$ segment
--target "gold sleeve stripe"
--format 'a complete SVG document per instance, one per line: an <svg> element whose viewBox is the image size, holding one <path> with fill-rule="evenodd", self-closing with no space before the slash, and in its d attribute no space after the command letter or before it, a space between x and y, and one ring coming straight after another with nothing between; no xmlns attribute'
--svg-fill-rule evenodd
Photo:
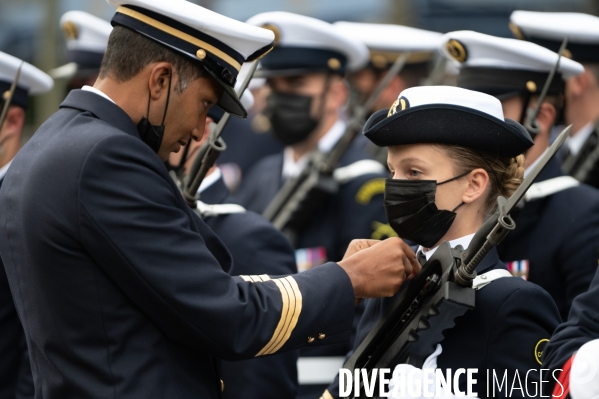
<svg viewBox="0 0 599 399"><path fill-rule="evenodd" d="M327 389L327 391L326 389L320 398L321 399L334 399L334 398Z"/></svg>
<svg viewBox="0 0 599 399"><path fill-rule="evenodd" d="M143 22L146 24L171 35L208 51L232 66L238 71L241 69L241 64L233 58L216 47L195 37L174 28L141 13L121 5L116 12L123 14Z"/></svg>
<svg viewBox="0 0 599 399"><path fill-rule="evenodd" d="M302 296L296 281L291 277L287 277L282 279L275 279L270 281L274 281L281 293L283 305L279 322L270 341L266 345L256 356L272 354L279 350L288 340L296 326L302 309Z"/></svg>
<svg viewBox="0 0 599 399"><path fill-rule="evenodd" d="M244 281L251 282L264 282L269 281L272 279L267 275L242 275L238 276L241 277Z"/></svg>
<svg viewBox="0 0 599 399"><path fill-rule="evenodd" d="M296 326L302 309L302 298L301 293L297 284L295 280L291 277L286 277L284 280L288 287L287 288L292 292L295 299L294 310L292 314L286 329L282 337L277 346L273 349L271 353L274 353L281 349L282 346L287 342Z"/></svg>
<svg viewBox="0 0 599 399"><path fill-rule="evenodd" d="M281 317L278 323L274 333L271 339L255 357L270 354L269 350L276 342L278 338L280 330L284 327L286 319L288 315L289 307L289 300L290 302L289 294L283 284L279 279L274 279L276 280L272 280L277 286L281 292L282 300L282 306Z"/></svg>

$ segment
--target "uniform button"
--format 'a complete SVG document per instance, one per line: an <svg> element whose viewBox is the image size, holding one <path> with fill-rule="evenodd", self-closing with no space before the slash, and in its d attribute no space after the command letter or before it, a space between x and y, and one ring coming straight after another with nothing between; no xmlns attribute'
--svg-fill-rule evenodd
<svg viewBox="0 0 599 399"><path fill-rule="evenodd" d="M325 338L327 336L323 333L319 333L318 338L321 340Z"/></svg>
<svg viewBox="0 0 599 399"><path fill-rule="evenodd" d="M313 343L315 340L315 338L313 337L308 337L307 342L309 343Z"/></svg>
<svg viewBox="0 0 599 399"><path fill-rule="evenodd" d="M223 392L225 388L225 385L223 380L221 378L220 382L221 392Z"/></svg>

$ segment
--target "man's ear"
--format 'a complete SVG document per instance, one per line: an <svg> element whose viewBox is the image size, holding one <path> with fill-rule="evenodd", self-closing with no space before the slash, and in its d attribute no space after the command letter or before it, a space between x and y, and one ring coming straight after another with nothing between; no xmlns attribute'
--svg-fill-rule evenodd
<svg viewBox="0 0 599 399"><path fill-rule="evenodd" d="M335 112L347 102L349 95L349 89L347 85L343 79L339 78L332 78L334 79L331 83L329 88L329 92L327 96L328 100L328 108Z"/></svg>
<svg viewBox="0 0 599 399"><path fill-rule="evenodd" d="M467 204L471 203L475 201L483 196L488 186L489 182L489 176L486 170L480 168L473 170L470 174L466 176L467 180L467 186L462 198L462 201Z"/></svg>
<svg viewBox="0 0 599 399"><path fill-rule="evenodd" d="M11 105L8 110L5 120L0 130L3 137L12 137L16 136L20 134L24 125L25 117L25 112L22 108L17 106Z"/></svg>
<svg viewBox="0 0 599 399"><path fill-rule="evenodd" d="M541 132L548 134L550 133L551 129L555 122L557 112L554 106L547 102L541 104L539 112L537 116L537 120L540 128L541 128Z"/></svg>
<svg viewBox="0 0 599 399"><path fill-rule="evenodd" d="M585 69L585 70L582 74L578 75L572 77L567 80L568 91L572 96L576 97L580 97L591 83L592 76L589 71Z"/></svg>
<svg viewBox="0 0 599 399"><path fill-rule="evenodd" d="M168 90L169 84L169 80L173 79L173 69L171 64L167 62L159 62L150 67L151 69L149 79L150 94L152 99L156 100L164 93ZM171 82L171 86L174 86L175 82Z"/></svg>

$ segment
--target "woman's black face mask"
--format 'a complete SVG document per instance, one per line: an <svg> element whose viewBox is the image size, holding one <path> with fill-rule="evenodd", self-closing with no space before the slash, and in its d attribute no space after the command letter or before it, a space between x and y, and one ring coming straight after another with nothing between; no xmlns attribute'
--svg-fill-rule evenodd
<svg viewBox="0 0 599 399"><path fill-rule="evenodd" d="M384 207L390 225L400 237L414 242L426 248L431 248L445 235L451 226L456 216L455 211L464 204L463 202L451 211L438 209L435 202L436 187L463 177L471 172L468 172L440 183L433 180L407 180L387 179L385 184Z"/></svg>

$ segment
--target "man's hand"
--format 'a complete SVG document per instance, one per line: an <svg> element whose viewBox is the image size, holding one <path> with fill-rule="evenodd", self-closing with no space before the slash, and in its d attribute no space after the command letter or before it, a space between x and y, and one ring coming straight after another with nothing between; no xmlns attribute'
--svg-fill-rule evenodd
<svg viewBox="0 0 599 399"><path fill-rule="evenodd" d="M421 267L412 249L400 238L390 238L384 241L368 240L353 240L350 244L342 261L337 262L348 274L352 283L356 298L391 297L397 292L404 281L417 273Z"/></svg>

